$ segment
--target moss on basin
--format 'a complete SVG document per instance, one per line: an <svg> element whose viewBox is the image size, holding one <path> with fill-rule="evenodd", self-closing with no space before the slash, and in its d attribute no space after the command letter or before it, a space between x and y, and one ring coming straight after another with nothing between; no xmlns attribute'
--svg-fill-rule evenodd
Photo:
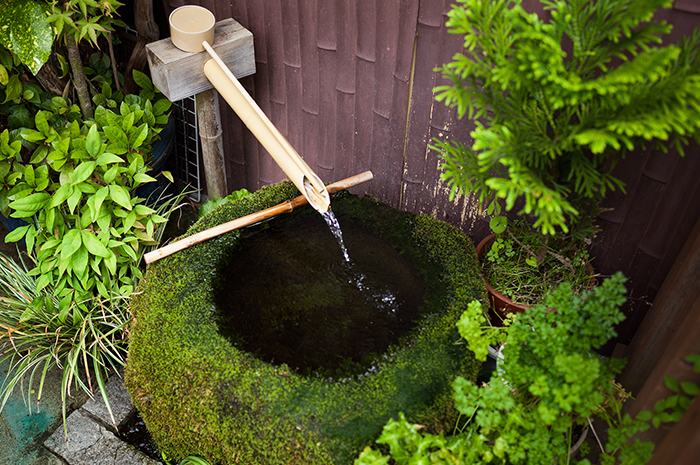
<svg viewBox="0 0 700 465"><path fill-rule="evenodd" d="M464 234L444 223L423 215L412 215L392 209L370 198L343 194L333 198L332 206L347 215L356 215L373 227L378 235L391 242L399 231L407 232L419 253L440 264L440 275L432 278L446 292L427 301L415 329L385 353L380 363L366 373L341 380L299 374L285 365L274 365L236 348L217 331L213 283L217 282L217 271L241 236L239 230L192 247L151 265L133 301L133 318L125 383L156 444L173 459L197 453L214 463L277 464L350 464L360 451L377 438L387 420L404 411L408 419L437 432L454 426L450 384L457 374L474 380L479 367L464 345L455 344L459 339L454 325L469 301L476 298L485 302L485 289L478 273L473 244ZM292 183L284 182L218 208L191 227L188 235L265 208L299 195ZM392 216L393 226L382 226L385 218Z"/></svg>

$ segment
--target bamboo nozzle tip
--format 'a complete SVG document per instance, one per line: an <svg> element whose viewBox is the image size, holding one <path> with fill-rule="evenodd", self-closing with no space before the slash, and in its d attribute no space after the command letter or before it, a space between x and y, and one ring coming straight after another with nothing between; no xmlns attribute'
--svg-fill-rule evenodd
<svg viewBox="0 0 700 465"><path fill-rule="evenodd" d="M304 189L302 193L312 207L320 213L326 213L330 208L330 196L325 186L321 184L322 188L321 190L317 189L311 182L308 177L304 176L303 181L303 185Z"/></svg>

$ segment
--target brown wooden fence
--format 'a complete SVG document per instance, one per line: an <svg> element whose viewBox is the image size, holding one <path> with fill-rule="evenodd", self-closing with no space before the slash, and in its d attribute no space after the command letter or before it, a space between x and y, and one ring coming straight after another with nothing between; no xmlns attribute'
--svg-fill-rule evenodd
<svg viewBox="0 0 700 465"><path fill-rule="evenodd" d="M365 191L396 208L425 213L452 223L478 241L489 232L487 222L468 197L462 196L450 203L445 184L441 181L437 154L428 147L433 137L449 138L469 143L473 122L456 119L454 111L434 101L432 90L442 79L434 70L461 49L461 37L447 33L445 22L452 0L201 0L196 2L212 10L218 19L232 17L254 33L257 73L243 82L264 111L323 180L330 182L370 169L375 174L374 182L355 191ZM601 216L602 233L593 251L595 269L605 276L619 270L629 277L630 300L625 310L629 318L621 326L618 341L627 344L647 312L687 236L700 215L700 148L693 144L685 157L653 151L631 153L617 168L617 175L627 183L626 193L611 193L604 206L612 209ZM226 105L222 103L228 189L254 189L284 179L281 171ZM677 3L677 9L663 11L660 15L674 25L673 41L700 25L700 16L693 13L693 1ZM165 14L186 2L179 0L165 0Z"/></svg>

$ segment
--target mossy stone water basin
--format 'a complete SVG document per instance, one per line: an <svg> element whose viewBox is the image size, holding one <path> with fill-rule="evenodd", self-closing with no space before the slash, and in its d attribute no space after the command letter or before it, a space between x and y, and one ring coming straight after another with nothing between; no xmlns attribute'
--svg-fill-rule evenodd
<svg viewBox="0 0 700 465"><path fill-rule="evenodd" d="M133 316L125 383L155 442L170 458L199 455L214 463L277 464L350 464L364 447L373 443L389 418L398 418L399 411L434 432L452 429L454 422L450 384L457 375L475 380L479 366L460 340L454 324L472 299L486 300L471 240L455 228L427 216L400 212L369 198L344 193L333 197L332 208L341 224L361 224L364 236L355 241L391 248L376 263L390 262L401 267L399 282L408 281L407 290L396 290L397 301L410 301L420 292L420 300L415 308L391 307L400 317L372 319L372 311L343 302L342 312L334 312L333 305L305 289L325 289L311 271L307 287L288 301L300 301L299 311L291 311L284 298L268 302L267 292L239 293L238 288L247 282L256 282L256 272L263 273L262 258L237 256L239 249L259 246L254 239L258 231L275 230L275 222L320 216L308 206L265 224L232 232L152 263L132 303ZM291 183L283 182L216 209L191 227L189 235L300 195ZM353 348L359 333L346 331L348 327L367 327L380 325L382 336L365 351ZM254 345L277 337L276 331L308 316L307 329L287 334L292 344ZM290 292L292 277L282 274L263 286ZM367 258L358 258L358 266L372 266L372 254ZM228 271L245 263L234 279ZM299 265L294 257L272 260L291 261L298 267L317 265ZM344 317L356 312L363 324ZM353 239L350 233L348 250L353 256ZM275 315L276 308L294 315ZM236 300L236 309L229 308L230 300ZM260 302L249 297L262 294ZM328 318L342 321L337 326Z"/></svg>

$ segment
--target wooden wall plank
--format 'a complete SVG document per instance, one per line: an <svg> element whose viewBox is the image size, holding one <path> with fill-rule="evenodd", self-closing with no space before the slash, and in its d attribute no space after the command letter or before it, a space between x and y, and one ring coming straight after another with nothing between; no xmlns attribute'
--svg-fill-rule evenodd
<svg viewBox="0 0 700 465"><path fill-rule="evenodd" d="M357 21L357 0L348 0L341 2L342 7L337 10L338 18L336 22L338 43L337 46L338 56L337 63L339 67L338 78L336 84L338 90L347 94L353 94L355 90L357 38L358 30Z"/></svg>
<svg viewBox="0 0 700 465"><path fill-rule="evenodd" d="M336 91L337 115L337 132L335 152L335 164L334 180L344 179L354 174L353 167L353 161L355 134L355 95L352 93L346 93L338 90ZM364 191L366 187L361 187L353 191L360 190Z"/></svg>
<svg viewBox="0 0 700 465"><path fill-rule="evenodd" d="M246 27L253 33L256 59L256 63L268 63L267 38L265 23L264 2L252 1L247 2L248 24ZM259 68L256 74L260 74Z"/></svg>
<svg viewBox="0 0 700 465"><path fill-rule="evenodd" d="M399 0L381 0L378 5L377 18L377 29L376 40L377 58L375 66L375 94L373 111L387 119L391 119L394 78L394 71L396 64L398 49L398 37L396 33L399 23Z"/></svg>
<svg viewBox="0 0 700 465"><path fill-rule="evenodd" d="M303 78L302 87L303 97L302 104L303 108L306 112L318 115L319 109L319 93L320 85L319 62L317 42L317 30L318 26L316 10L314 6L313 2L302 1L299 8L299 13L301 48L302 76Z"/></svg>
<svg viewBox="0 0 700 465"><path fill-rule="evenodd" d="M335 86L337 69L336 64L337 53L333 50L318 49L321 73L324 77L321 83L320 94L320 100L319 119L321 123L319 126L319 138L317 143L318 157L318 166L332 172L335 164L335 153L337 128L336 124L337 108L337 92ZM332 179L323 179L327 181Z"/></svg>
<svg viewBox="0 0 700 465"><path fill-rule="evenodd" d="M284 61L284 35L280 33L283 29L283 22L280 4L281 0L268 0L264 2L264 17L266 33L264 37L267 48L267 56L268 64L267 71L269 83L269 99L273 102L283 105L286 101L286 86L283 63Z"/></svg>
<svg viewBox="0 0 700 465"><path fill-rule="evenodd" d="M317 11L318 11L317 34L317 43L318 47L324 50L337 50L337 29L336 0L318 0Z"/></svg>
<svg viewBox="0 0 700 465"><path fill-rule="evenodd" d="M427 0L420 0L419 5L419 10L418 23L427 26L438 28L442 25L442 15L445 1Z"/></svg>
<svg viewBox="0 0 700 465"><path fill-rule="evenodd" d="M414 45L416 38L418 7L418 2L415 0L400 0L399 11L399 19L397 35L398 44L398 48L396 64L394 71L394 76L404 82L408 83L412 67Z"/></svg>
<svg viewBox="0 0 700 465"><path fill-rule="evenodd" d="M303 145L300 147L301 151L298 150L307 163L312 169L316 169L318 165L319 153L319 141L320 127L318 114L312 114L305 111L302 112L303 134ZM327 179L321 178L325 181Z"/></svg>
<svg viewBox="0 0 700 465"><path fill-rule="evenodd" d="M287 139L299 154L305 155L302 149L304 145L304 141L305 135L303 131L302 104L302 74L300 68L285 65L285 80L287 84L286 102L285 106L286 114L286 129ZM315 153L308 155L315 156Z"/></svg>
<svg viewBox="0 0 700 465"><path fill-rule="evenodd" d="M286 0L281 2L282 35L284 46L284 58L283 63L288 66L299 68L301 67L300 35L301 21L299 9L298 0Z"/></svg>
<svg viewBox="0 0 700 465"><path fill-rule="evenodd" d="M374 94L374 63L358 57L356 60L356 85L355 110L355 137L353 157L353 172L358 173L370 169L370 162L372 143L373 114L372 109ZM370 187L370 192L375 183L373 181Z"/></svg>
<svg viewBox="0 0 700 465"><path fill-rule="evenodd" d="M415 59L415 74L413 82L414 93L411 102L408 118L408 131L404 158L403 183L422 183L425 178L425 166L426 148L428 140L428 134L426 130L430 126L431 116L435 103L433 99L426 99L420 98L416 95L434 87L434 75L432 71L436 63L436 58L439 54L439 42L436 38L440 28L424 25L419 23L417 29L417 41Z"/></svg>
<svg viewBox="0 0 700 465"><path fill-rule="evenodd" d="M360 58L366 61L372 62L376 62L376 46L377 24L377 7L376 2L381 0L363 0L357 4L357 46L356 55Z"/></svg>

